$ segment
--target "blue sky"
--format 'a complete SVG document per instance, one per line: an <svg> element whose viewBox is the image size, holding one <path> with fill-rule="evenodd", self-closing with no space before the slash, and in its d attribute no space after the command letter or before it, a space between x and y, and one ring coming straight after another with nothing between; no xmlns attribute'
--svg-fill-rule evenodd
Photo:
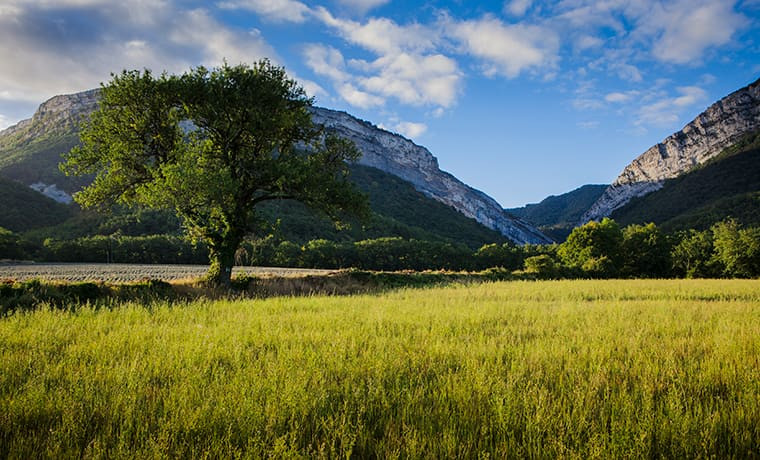
<svg viewBox="0 0 760 460"><path fill-rule="evenodd" d="M440 167L497 199L505 207L519 206L590 183L610 183L630 160L681 127L716 100L760 77L760 0L540 0L474 1L326 0L318 2L291 0L3 0L0 4L0 129L30 116L39 103L54 95L93 88L123 68L141 68L178 73L197 65L216 66L224 59L234 64L267 57L286 68L322 106L339 109L406 136L429 149L439 159Z"/></svg>

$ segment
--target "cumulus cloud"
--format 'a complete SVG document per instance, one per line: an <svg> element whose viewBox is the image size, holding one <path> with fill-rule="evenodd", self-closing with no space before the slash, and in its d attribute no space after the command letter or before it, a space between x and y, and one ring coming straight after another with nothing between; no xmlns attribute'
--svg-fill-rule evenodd
<svg viewBox="0 0 760 460"><path fill-rule="evenodd" d="M367 66L377 72L372 77L358 78L363 87L378 94L396 98L402 102L414 105L424 105L428 104L446 107L451 106L456 98L461 76L456 61L440 54L423 56L404 53L393 55L383 56Z"/></svg>
<svg viewBox="0 0 760 460"><path fill-rule="evenodd" d="M735 33L749 24L747 18L734 11L735 0L673 0L669 1L655 0L565 0L554 6L552 22L572 33L588 36L590 30L601 34L606 30L614 32L608 45L618 50L634 51L663 62L678 64L694 63L699 61L707 50L728 43ZM616 60L620 64L626 61Z"/></svg>
<svg viewBox="0 0 760 460"><path fill-rule="evenodd" d="M342 83L352 78L345 70L345 61L343 56L340 51L334 48L320 44L309 44L304 47L303 53L306 65L314 72L335 82Z"/></svg>
<svg viewBox="0 0 760 460"><path fill-rule="evenodd" d="M330 79L336 87L340 96L349 103L363 107L379 105L390 97L404 104L436 106L446 108L453 105L460 89L462 74L455 59L434 51L439 45L437 33L430 28L419 24L400 25L387 18L373 18L363 22L337 18L324 8L318 8L316 15L320 20L348 42L359 46L376 55L376 59L352 59L347 62L337 49L316 44L306 47L304 54L307 65L315 72Z"/></svg>
<svg viewBox="0 0 760 460"><path fill-rule="evenodd" d="M693 62L701 58L706 49L728 43L735 31L747 25L748 21L742 16L734 12L732 2L720 0L705 2L681 2L668 6L662 6L661 14L653 15L649 18L659 30L652 49L653 56L662 61L671 63L682 64Z"/></svg>
<svg viewBox="0 0 760 460"><path fill-rule="evenodd" d="M414 23L407 25L400 25L388 18L372 18L363 23L351 20L334 17L325 7L320 7L315 10L315 16L326 25L334 29L347 41L379 54L385 54L397 52L402 50L419 52L435 49L436 35L433 29L420 24Z"/></svg>
<svg viewBox="0 0 760 460"><path fill-rule="evenodd" d="M485 17L478 20L450 21L447 28L451 36L460 43L461 48L468 53L480 59L483 64L483 71L488 76L501 75L510 78L518 77L523 71L553 69L558 62L559 38L552 30L538 26L519 24L506 24L494 17Z"/></svg>
<svg viewBox="0 0 760 460"><path fill-rule="evenodd" d="M338 85L337 89L340 96L351 105L365 109L382 105L385 103L384 99L372 94L360 90L350 83L346 83Z"/></svg>
<svg viewBox="0 0 760 460"><path fill-rule="evenodd" d="M33 100L35 105L54 95L90 89L109 79L110 73L128 69L150 68L155 72L180 72L199 64L211 66L220 64L225 57L232 64L268 57L278 60L275 52L257 31L230 28L220 23L205 9L182 10L169 1L132 0L117 2L93 0L33 1L10 1L4 4L0 18L0 62L5 63L0 72L0 86L4 93L1 110L8 117L10 105Z"/></svg>
<svg viewBox="0 0 760 460"><path fill-rule="evenodd" d="M291 0L228 0L222 1L217 4L220 8L227 9L242 9L251 11L267 19L277 22L287 22L302 23L306 21L308 16L311 11L309 7L299 1Z"/></svg>

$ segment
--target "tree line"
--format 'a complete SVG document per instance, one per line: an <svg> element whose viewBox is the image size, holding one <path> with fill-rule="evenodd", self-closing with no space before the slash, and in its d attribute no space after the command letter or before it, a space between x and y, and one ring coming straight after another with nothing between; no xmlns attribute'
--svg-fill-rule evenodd
<svg viewBox="0 0 760 460"><path fill-rule="evenodd" d="M662 232L655 224L620 226L612 219L604 219L575 228L563 244L516 246L510 243L485 245L474 251L463 244L389 237L350 242L340 242L318 239L299 244L271 236L243 241L235 254L235 265L317 268L355 268L367 270L456 270L479 271L491 268L498 268L536 278L621 278L732 277L751 278L760 276L760 227L743 228L734 220L724 220L703 231L692 230L669 234ZM208 260L208 249L204 243L194 243L185 237L170 235L132 236L93 236L67 240L46 239L39 243L0 228L0 259L22 259L63 262L160 263L205 264Z"/></svg>

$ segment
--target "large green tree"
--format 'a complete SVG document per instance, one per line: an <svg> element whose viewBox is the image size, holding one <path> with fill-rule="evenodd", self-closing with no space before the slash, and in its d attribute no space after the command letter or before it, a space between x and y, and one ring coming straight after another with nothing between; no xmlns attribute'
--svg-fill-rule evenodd
<svg viewBox="0 0 760 460"><path fill-rule="evenodd" d="M623 259L623 255L621 250L623 239L623 234L618 224L613 219L605 218L600 222L592 221L574 229L570 234L565 242L560 245L557 253L563 263L572 269L580 270L587 275L597 277L609 277L618 275Z"/></svg>
<svg viewBox="0 0 760 460"><path fill-rule="evenodd" d="M243 239L260 227L255 206L269 200L294 199L336 217L342 212L361 214L367 211L367 201L348 180L347 161L356 161L360 154L350 141L327 135L312 123L309 109L313 101L295 81L287 77L284 69L264 60L251 65L223 66L211 70L199 66L181 75L154 75L149 71L124 71L102 86L100 107L81 131L82 144L67 155L61 169L70 174L96 174L93 183L74 196L85 207L108 206L114 203L175 209L192 236L205 242L209 248L211 265L208 276L213 283L229 284L235 253Z"/></svg>

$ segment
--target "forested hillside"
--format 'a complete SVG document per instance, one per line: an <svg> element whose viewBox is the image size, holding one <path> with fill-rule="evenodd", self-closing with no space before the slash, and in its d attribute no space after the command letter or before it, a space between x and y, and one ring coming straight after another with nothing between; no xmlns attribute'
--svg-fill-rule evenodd
<svg viewBox="0 0 760 460"><path fill-rule="evenodd" d="M665 182L662 189L637 199L613 213L613 218L622 224L653 222L658 224L665 230L705 229L718 222L730 217L742 224L755 226L760 224L760 131L747 136L705 164L697 167L685 174Z"/></svg>

